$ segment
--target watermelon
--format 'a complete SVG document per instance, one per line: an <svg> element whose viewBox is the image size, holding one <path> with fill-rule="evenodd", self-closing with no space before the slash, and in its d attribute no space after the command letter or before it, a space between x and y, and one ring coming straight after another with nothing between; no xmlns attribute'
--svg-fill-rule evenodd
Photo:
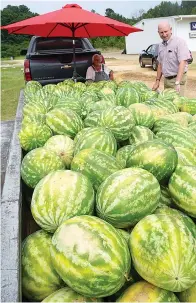
<svg viewBox="0 0 196 303"><path fill-rule="evenodd" d="M40 230L30 235L23 241L22 246L22 256L21 260L22 278L22 290L23 294L28 300L33 301L40 301L47 297L55 291L63 287L64 283L56 272L52 264L50 253L50 248L52 239L52 235L49 234L42 230Z"/></svg>
<svg viewBox="0 0 196 303"><path fill-rule="evenodd" d="M154 133L148 128L144 126L136 126L132 128L131 134L129 138L129 143L133 145L133 144L135 145L139 144L143 142L150 141L154 139Z"/></svg>
<svg viewBox="0 0 196 303"><path fill-rule="evenodd" d="M22 127L23 127L28 124L31 123L45 124L46 122L46 118L44 114L39 114L39 113L37 114L33 112L31 113L30 114L25 116L22 121Z"/></svg>
<svg viewBox="0 0 196 303"><path fill-rule="evenodd" d="M119 149L118 150L116 154L116 158L118 163L123 167L121 168L126 168L127 162L128 157L132 150L134 149L135 145L127 145L125 146L124 146Z"/></svg>
<svg viewBox="0 0 196 303"><path fill-rule="evenodd" d="M180 299L180 302L196 302L196 281L190 288L184 291L177 294L179 299Z"/></svg>
<svg viewBox="0 0 196 303"><path fill-rule="evenodd" d="M43 104L39 103L30 102L26 104L25 104L23 108L23 117L27 115L30 115L31 113L40 114L46 114L48 111L46 107Z"/></svg>
<svg viewBox="0 0 196 303"><path fill-rule="evenodd" d="M152 128L155 120L154 117L153 113L149 107L147 105L139 103L134 103L136 104L132 104L127 108L131 111L135 121L136 126L137 125L144 126L150 128Z"/></svg>
<svg viewBox="0 0 196 303"><path fill-rule="evenodd" d="M173 126L169 126L162 128L157 132L156 137L166 142L167 143L171 144L175 147L183 147L189 149L193 151L196 149L196 139L193 133L187 129L184 128L179 126L171 125Z"/></svg>
<svg viewBox="0 0 196 303"><path fill-rule="evenodd" d="M196 121L191 122L188 126L188 129L191 130L195 135L196 133Z"/></svg>
<svg viewBox="0 0 196 303"><path fill-rule="evenodd" d="M80 117L82 113L82 107L81 103L77 100L76 101L75 97L70 97L62 98L63 97L59 98L57 103L56 103L54 108L64 109L67 110L65 109L70 109L77 113Z"/></svg>
<svg viewBox="0 0 196 303"><path fill-rule="evenodd" d="M89 108L89 112L93 112L95 111L102 110L115 107L115 102L112 100L103 100L105 99L101 100L91 104Z"/></svg>
<svg viewBox="0 0 196 303"><path fill-rule="evenodd" d="M74 141L70 138L68 136L60 135L55 135L57 136L52 136L52 137L48 139L44 146L47 150L50 150L56 153L62 160L66 168L69 168L72 160L73 159L74 145Z"/></svg>
<svg viewBox="0 0 196 303"><path fill-rule="evenodd" d="M135 124L134 119L130 111L124 107L122 106L119 106L110 108L107 109L102 111L99 118L97 122L99 126L104 127L110 130L118 141L122 141L127 139L130 137L131 131L133 127Z"/></svg>
<svg viewBox="0 0 196 303"><path fill-rule="evenodd" d="M179 112L181 113L176 113L168 115L164 116L166 117L161 117L156 120L154 124L153 130L155 133L157 132L162 128L166 126L167 127L170 123L172 127L173 123L174 124L177 126L180 125L182 127L188 127L189 117L187 113L185 113Z"/></svg>
<svg viewBox="0 0 196 303"><path fill-rule="evenodd" d="M38 225L43 229L49 232L54 232L62 222L72 217L79 215L92 215L94 208L94 191L92 186L88 178L80 173L67 170L68 171L62 171L58 170L49 174L38 183L33 193L31 204L31 211L34 218Z"/></svg>
<svg viewBox="0 0 196 303"><path fill-rule="evenodd" d="M159 202L159 206L158 204L159 207L170 206L172 205L172 199L168 188L164 186L161 185L161 194Z"/></svg>
<svg viewBox="0 0 196 303"><path fill-rule="evenodd" d="M60 169L64 169L64 164L62 160L55 152L48 150L44 148L37 148L33 150L26 154L22 161L21 168L21 176L23 180L29 187L34 188L41 179L49 173Z"/></svg>
<svg viewBox="0 0 196 303"><path fill-rule="evenodd" d="M126 280L130 269L131 261L130 255L127 243L120 235L116 229L106 222L96 217L90 216L78 216L65 221L62 223L54 234L52 239L51 256L53 264L57 272L68 286L77 292L85 296L90 297L102 298L114 293L120 289Z"/></svg>
<svg viewBox="0 0 196 303"><path fill-rule="evenodd" d="M178 158L178 165L191 165L196 166L196 157L192 151L186 148L180 147L175 147L176 152L177 150Z"/></svg>
<svg viewBox="0 0 196 303"><path fill-rule="evenodd" d="M196 217L196 166L181 166L181 165L177 167L175 171L170 178L168 187L174 203L182 210L192 217Z"/></svg>
<svg viewBox="0 0 196 303"><path fill-rule="evenodd" d="M77 133L83 128L83 122L79 115L75 112L70 109L56 109L58 108L51 110L50 112L46 114L46 124L51 128L54 133L55 134L59 134L66 135L72 138L74 138Z"/></svg>
<svg viewBox="0 0 196 303"><path fill-rule="evenodd" d="M68 287L65 287L61 289L56 291L44 299L42 302L79 302L97 302L99 301L95 298L90 298L84 297L84 296L77 293L75 291Z"/></svg>
<svg viewBox="0 0 196 303"><path fill-rule="evenodd" d="M184 102L181 105L180 109L182 112L186 112L192 114L192 115L196 114L196 98L192 98L194 99L188 99Z"/></svg>
<svg viewBox="0 0 196 303"><path fill-rule="evenodd" d="M102 183L97 192L96 201L96 205L97 215L114 226L118 228L127 228L133 226L145 216L154 212L158 205L160 197L160 187L158 182L154 176L150 173L140 168L127 168L114 173L111 175Z"/></svg>
<svg viewBox="0 0 196 303"><path fill-rule="evenodd" d="M52 131L51 130L48 126L43 124L43 123L32 122L23 125L18 135L21 147L26 151L30 151L38 147L42 147L46 142L52 135Z"/></svg>
<svg viewBox="0 0 196 303"><path fill-rule="evenodd" d="M116 229L118 232L126 241L128 243L129 238L130 234L129 232L123 229L117 228Z"/></svg>
<svg viewBox="0 0 196 303"><path fill-rule="evenodd" d="M73 159L71 166L71 170L80 172L84 175L86 175L93 185L95 190L97 190L100 185L108 176L117 171L121 169L122 169L121 165L119 164L114 156L108 154L96 149L84 149L79 152Z"/></svg>
<svg viewBox="0 0 196 303"><path fill-rule="evenodd" d="M84 126L87 127L96 127L98 125L98 121L100 117L102 110L97 110L95 111L94 111L88 114L84 121Z"/></svg>
<svg viewBox="0 0 196 303"><path fill-rule="evenodd" d="M115 156L117 148L117 144L115 138L110 130L108 130L102 127L96 127L92 128L87 128L87 130L83 132L83 133L77 140L75 144L75 146L74 155L75 155L80 151L84 149L92 148L100 150L109 154Z"/></svg>
<svg viewBox="0 0 196 303"><path fill-rule="evenodd" d="M123 293L117 300L116 302L179 302L178 298L176 296L173 292L159 288L145 281L140 281L138 282L133 284L126 289Z"/></svg>
<svg viewBox="0 0 196 303"><path fill-rule="evenodd" d="M196 239L196 226L192 219L182 212L176 209L173 209L167 206L165 206L161 208L157 208L155 211L155 214L164 214L170 216L172 216L174 220L177 218L181 220L188 228L192 234L195 239Z"/></svg>
<svg viewBox="0 0 196 303"><path fill-rule="evenodd" d="M129 155L127 161L127 167L131 167L135 166L140 167L147 170L153 174L159 181L163 181L168 179L172 174L176 167L178 159L177 154L173 146L159 140L155 140L151 141L147 141L137 145Z"/></svg>
<svg viewBox="0 0 196 303"><path fill-rule="evenodd" d="M174 292L180 292L186 290L194 284L196 280L196 261L195 240L192 235L192 234L183 221L175 217L175 221L172 216L160 214L154 214L145 217L136 225L131 233L129 240L129 245L134 267L144 280L158 287Z"/></svg>
<svg viewBox="0 0 196 303"><path fill-rule="evenodd" d="M129 107L129 105L133 104L134 103L139 103L140 101L140 97L137 91L134 87L129 86L125 86L118 89L116 95L116 104L120 106Z"/></svg>

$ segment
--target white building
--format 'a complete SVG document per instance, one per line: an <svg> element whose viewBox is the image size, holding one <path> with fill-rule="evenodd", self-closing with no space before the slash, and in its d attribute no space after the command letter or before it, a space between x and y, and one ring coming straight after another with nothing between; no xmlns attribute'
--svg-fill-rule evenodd
<svg viewBox="0 0 196 303"><path fill-rule="evenodd" d="M127 54L138 54L152 44L160 43L161 41L160 37L158 33L158 24L162 21L168 21L172 28L173 35L183 38L186 41L189 48L192 52L196 50L196 15L178 15L180 16L160 17L161 18L144 19L133 25L144 30L141 32L132 33L126 37L126 48Z"/></svg>

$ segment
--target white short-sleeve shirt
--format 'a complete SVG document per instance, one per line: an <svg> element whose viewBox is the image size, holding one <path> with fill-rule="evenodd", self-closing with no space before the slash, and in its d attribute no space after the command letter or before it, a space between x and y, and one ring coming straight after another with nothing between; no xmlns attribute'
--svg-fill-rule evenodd
<svg viewBox="0 0 196 303"><path fill-rule="evenodd" d="M95 78L95 71L91 65L90 67L88 67L86 74L86 80L93 80L94 82ZM109 75L111 71L111 69L110 69L104 64L103 63L104 68L104 72L109 76ZM101 70L99 71L103 71L102 66L101 64Z"/></svg>

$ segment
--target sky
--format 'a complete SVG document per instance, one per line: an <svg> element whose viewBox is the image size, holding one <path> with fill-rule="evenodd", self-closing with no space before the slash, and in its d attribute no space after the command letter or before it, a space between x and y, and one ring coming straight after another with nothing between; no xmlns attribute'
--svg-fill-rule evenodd
<svg viewBox="0 0 196 303"><path fill-rule="evenodd" d="M105 16L105 11L108 7L114 10L114 12L122 15L127 18L131 18L133 16L137 17L140 10L148 11L149 9L154 7L163 1L148 1L150 0L136 1L129 0L125 1L119 1L112 0L106 1L102 0L96 1L93 0L89 1L74 0L70 1L55 0L49 1L51 0L17 0L13 1L9 0L1 0L1 9L5 8L8 5L26 5L30 10L32 12L40 14L48 13L49 12L60 9L66 4L75 3L79 4L82 8L90 11L93 9L98 13ZM174 0L170 2L175 2Z"/></svg>

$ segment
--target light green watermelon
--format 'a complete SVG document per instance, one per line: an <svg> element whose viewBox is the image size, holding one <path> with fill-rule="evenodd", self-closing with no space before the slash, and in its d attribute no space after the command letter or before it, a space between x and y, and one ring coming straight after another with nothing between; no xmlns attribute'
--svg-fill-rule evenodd
<svg viewBox="0 0 196 303"><path fill-rule="evenodd" d="M21 270L22 272L22 290L24 297L30 301L39 301L39 302L57 290L64 286L64 283L56 272L52 264L50 253L50 249L52 237L53 236L42 230L38 231L30 235L23 241L22 246Z"/></svg>
<svg viewBox="0 0 196 303"><path fill-rule="evenodd" d="M171 176L177 165L178 159L177 153L172 145L170 145L162 141L158 140L151 141L147 141L140 144L136 146L130 154L127 160L127 167L140 167L152 173L159 181L163 181L167 179Z"/></svg>
<svg viewBox="0 0 196 303"><path fill-rule="evenodd" d="M114 173L111 175L102 183L97 192L96 201L96 205L97 215L114 226L120 228L127 228L133 226L145 216L154 212L158 205L160 197L160 187L158 182L156 178L150 173L140 168L127 168Z"/></svg>
<svg viewBox="0 0 196 303"><path fill-rule="evenodd" d="M47 108L42 104L40 103L28 102L30 103L25 104L23 108L23 117L27 115L29 115L33 113L38 114L43 114L43 115L47 113L48 112Z"/></svg>
<svg viewBox="0 0 196 303"><path fill-rule="evenodd" d="M96 191L100 185L108 176L117 171L121 169L122 169L121 165L119 164L114 156L108 154L96 149L84 149L79 152L73 159L72 163L71 164L71 170L80 172L84 175L88 177L88 179L91 181Z"/></svg>
<svg viewBox="0 0 196 303"><path fill-rule="evenodd" d="M95 111L94 111L88 114L84 121L84 126L87 127L96 127L98 125L98 121L100 117L102 110L97 110Z"/></svg>
<svg viewBox="0 0 196 303"><path fill-rule="evenodd" d="M106 109L111 108L115 107L115 102L112 100L105 100L103 99L101 100L91 104L89 108L89 113L100 110L108 110Z"/></svg>
<svg viewBox="0 0 196 303"><path fill-rule="evenodd" d="M130 234L129 232L123 229L117 228L116 229L119 233L126 241L128 243L129 238Z"/></svg>
<svg viewBox="0 0 196 303"><path fill-rule="evenodd" d="M64 109L67 110L65 109L70 109L75 112L80 116L81 116L82 112L82 104L76 99L74 98L76 97L70 97L62 98L63 97L59 98L57 103L56 103L54 108Z"/></svg>
<svg viewBox="0 0 196 303"><path fill-rule="evenodd" d="M21 147L26 151L30 151L36 148L41 147L45 144L46 141L52 136L52 132L50 128L48 126L41 123L31 122L33 123L28 123L23 125L18 135Z"/></svg>
<svg viewBox="0 0 196 303"><path fill-rule="evenodd" d="M136 104L132 104L127 108L131 111L135 121L136 126L137 125L144 126L150 128L152 128L155 120L154 117L153 113L150 108L146 105L141 103L134 103Z"/></svg>
<svg viewBox="0 0 196 303"><path fill-rule="evenodd" d="M41 147L42 148L37 148L33 150L26 154L22 161L21 168L21 176L23 180L29 187L34 188L40 180L44 177L49 173L60 169L64 169L64 164L61 158L54 152Z"/></svg>
<svg viewBox="0 0 196 303"><path fill-rule="evenodd" d="M75 146L74 155L75 155L80 151L84 149L93 148L107 153L114 156L116 155L117 145L115 138L111 131L106 129L102 127L95 127L93 128L87 128L80 136L80 133L78 134L79 136L75 144Z"/></svg>
<svg viewBox="0 0 196 303"><path fill-rule="evenodd" d="M196 121L191 122L188 126L188 129L191 130L196 136Z"/></svg>
<svg viewBox="0 0 196 303"><path fill-rule="evenodd" d="M162 289L151 284L146 281L140 281L138 282L133 284L126 289L123 293L117 300L116 302L179 302L178 298L176 296L173 292L166 290Z"/></svg>
<svg viewBox="0 0 196 303"><path fill-rule="evenodd" d="M75 112L70 109L58 109L56 108L46 114L46 124L51 128L54 133L55 134L68 135L69 137L74 138L79 131L84 127L83 122L79 115Z"/></svg>
<svg viewBox="0 0 196 303"><path fill-rule="evenodd" d="M70 219L63 222L54 234L52 240L51 255L53 264L57 272L68 286L82 295L89 297L103 298L118 291L122 287L126 280L130 269L131 261L130 253L126 241L120 235L116 229L106 222L96 217L90 216L79 216Z"/></svg>
<svg viewBox="0 0 196 303"><path fill-rule="evenodd" d="M177 150L178 158L178 165L191 165L196 166L196 155L190 150L186 148L182 147L175 147L176 152Z"/></svg>
<svg viewBox="0 0 196 303"><path fill-rule="evenodd" d="M110 130L118 141L122 141L127 139L130 137L131 131L135 123L132 113L126 108L122 106L118 106L110 108L109 108L102 111L98 120L98 126L104 127Z"/></svg>
<svg viewBox="0 0 196 303"><path fill-rule="evenodd" d="M191 114L194 115L196 114L196 98L192 98L194 99L188 99L184 102L181 105L180 109L182 112L186 112Z"/></svg>
<svg viewBox="0 0 196 303"><path fill-rule="evenodd" d="M148 128L144 126L139 126L139 125L132 128L131 134L129 138L129 143L133 145L136 145L144 142L153 140L154 138L155 137L153 132Z"/></svg>
<svg viewBox="0 0 196 303"><path fill-rule="evenodd" d="M131 233L129 240L129 245L133 263L135 268L142 278L156 286L173 292L180 292L186 290L194 284L196 280L196 251L195 240L186 225L179 219L175 217L175 221L171 216L159 214L154 214L145 217L136 225Z"/></svg>
<svg viewBox="0 0 196 303"><path fill-rule="evenodd" d="M25 125L29 124L34 123L42 124L46 124L46 118L44 114L42 114L31 112L33 113L29 113L31 114L25 116L22 121L22 129Z"/></svg>
<svg viewBox="0 0 196 303"><path fill-rule="evenodd" d="M66 168L69 168L72 160L73 158L74 146L74 142L70 137L62 135L55 135L57 136L52 136L52 137L48 139L44 146L47 150L50 150L56 153L62 160Z"/></svg>
<svg viewBox="0 0 196 303"><path fill-rule="evenodd" d="M192 234L195 239L196 239L196 226L192 219L182 212L176 209L171 208L165 205L165 206L161 208L157 208L154 213L157 214L162 214L170 216L172 216L174 220L177 218L181 220L188 228Z"/></svg>
<svg viewBox="0 0 196 303"><path fill-rule="evenodd" d="M98 299L94 298L88 298L83 296L78 293L75 292L75 291L68 287L65 287L61 289L56 291L44 299L42 302L79 302L98 302Z"/></svg>
<svg viewBox="0 0 196 303"><path fill-rule="evenodd" d="M174 203L182 210L192 217L196 217L196 166L183 166L179 165L176 169L175 171L170 178L168 187Z"/></svg>
<svg viewBox="0 0 196 303"><path fill-rule="evenodd" d="M64 171L59 170L49 174L38 183L33 193L31 204L31 210L33 217L39 226L43 229L49 232L54 232L62 222L72 217L79 215L92 215L94 208L94 191L90 181L89 182L88 178L80 173L68 170Z"/></svg>
<svg viewBox="0 0 196 303"><path fill-rule="evenodd" d="M172 205L172 199L168 188L164 186L161 185L161 194L159 202L159 205L158 205L161 209L161 207L170 206Z"/></svg>

